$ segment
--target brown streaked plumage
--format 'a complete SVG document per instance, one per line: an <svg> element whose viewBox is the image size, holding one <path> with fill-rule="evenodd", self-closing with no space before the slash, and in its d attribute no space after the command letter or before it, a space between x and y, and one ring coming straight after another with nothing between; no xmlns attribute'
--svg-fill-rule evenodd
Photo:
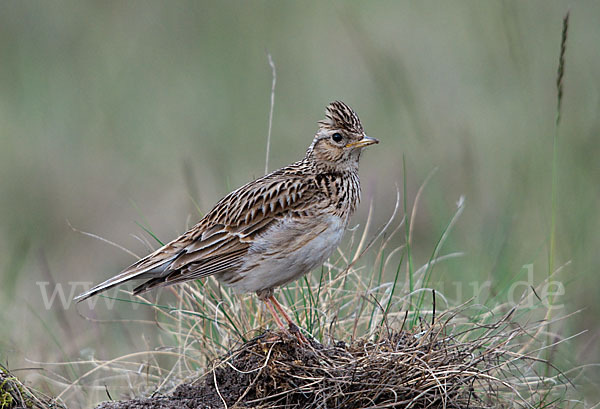
<svg viewBox="0 0 600 409"><path fill-rule="evenodd" d="M221 199L209 213L186 233L133 264L122 272L75 298L80 301L130 280L145 280L133 290L135 295L154 288L215 275L217 279L242 292L256 292L274 314L277 324L281 323L269 302L270 300L291 325L290 320L273 297L274 288L295 280L323 263L338 246L351 216L360 200L360 184L358 174L359 157L363 148L379 141L367 136L358 117L352 109L342 102L336 101L327 106L325 119L319 122L319 128L303 159L246 184Z"/></svg>

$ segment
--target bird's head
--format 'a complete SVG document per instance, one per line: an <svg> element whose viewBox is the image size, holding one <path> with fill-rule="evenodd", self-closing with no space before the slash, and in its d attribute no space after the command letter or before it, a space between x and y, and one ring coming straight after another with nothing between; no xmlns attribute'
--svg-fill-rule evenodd
<svg viewBox="0 0 600 409"><path fill-rule="evenodd" d="M366 135L357 114L347 105L340 101L334 101L327 106L326 111L326 118L318 122L319 128L307 153L307 157L313 160L317 163L341 171L348 169L357 169L361 150L370 145L378 143L379 141Z"/></svg>

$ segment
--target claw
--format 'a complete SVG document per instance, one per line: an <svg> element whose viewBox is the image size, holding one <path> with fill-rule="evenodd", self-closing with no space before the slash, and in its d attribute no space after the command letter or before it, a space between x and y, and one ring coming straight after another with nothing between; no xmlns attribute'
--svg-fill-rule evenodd
<svg viewBox="0 0 600 409"><path fill-rule="evenodd" d="M302 345L306 345L310 346L311 345L309 340L303 335L300 329L295 323L291 322L290 321L288 329L290 333L294 335Z"/></svg>

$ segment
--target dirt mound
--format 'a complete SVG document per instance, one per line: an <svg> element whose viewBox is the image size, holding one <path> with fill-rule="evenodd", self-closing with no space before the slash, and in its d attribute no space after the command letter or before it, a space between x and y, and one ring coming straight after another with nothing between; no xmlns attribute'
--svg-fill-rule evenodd
<svg viewBox="0 0 600 409"><path fill-rule="evenodd" d="M375 340L359 340L351 344L340 342L326 346L312 340L310 345L302 345L295 339L281 333L267 332L245 344L216 363L204 376L189 384L180 385L172 395L117 402L106 402L97 407L105 409L145 408L305 408L421 407L436 408L466 408L501 407L499 389L506 389L501 381L493 376L493 371L502 360L502 354L478 344L462 344L431 329L417 334L404 331L388 333Z"/></svg>

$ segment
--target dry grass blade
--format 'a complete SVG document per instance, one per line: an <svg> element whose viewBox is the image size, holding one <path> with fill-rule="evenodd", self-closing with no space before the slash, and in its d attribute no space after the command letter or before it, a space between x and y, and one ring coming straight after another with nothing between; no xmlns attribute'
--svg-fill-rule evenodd
<svg viewBox="0 0 600 409"><path fill-rule="evenodd" d="M432 324L421 323L420 327L409 330L381 330L377 337L358 340L348 344L340 340L324 345L314 341L309 345L300 345L297 340L281 333L267 331L216 361L209 372L191 384L180 385L173 395L149 399L139 399L128 404L140 408L160 404L172 407L196 407L219 408L225 407L280 408L321 408L325 407L368 408L402 407L407 408L465 408L534 407L556 391L556 384L564 383L567 379L553 378L551 387L546 384L547 380L536 374L535 366L545 364L542 360L516 352L528 336L528 329L511 322L511 311L494 322L486 325L485 332L476 337L467 335L481 330L482 326L474 325L466 329L459 316L465 311L453 310L444 313ZM122 403L104 403L101 408L121 408Z"/></svg>
<svg viewBox="0 0 600 409"><path fill-rule="evenodd" d="M277 79L276 72L276 68L270 53L267 53L268 61L270 67L272 71L272 82L270 98L270 108L269 113L268 128L266 149L265 170L265 174L268 174L269 164L270 147L271 141L271 137L273 118L274 103L276 80Z"/></svg>

